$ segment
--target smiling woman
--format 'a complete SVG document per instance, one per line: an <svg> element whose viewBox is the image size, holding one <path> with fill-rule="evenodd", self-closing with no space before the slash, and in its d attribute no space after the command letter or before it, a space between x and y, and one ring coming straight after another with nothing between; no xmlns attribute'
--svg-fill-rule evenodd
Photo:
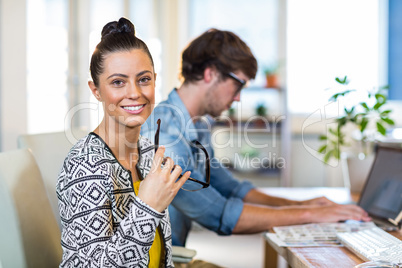
<svg viewBox="0 0 402 268"><path fill-rule="evenodd" d="M106 129L107 127L114 128L121 124L128 127L137 127L143 124L151 113L153 105L155 101L155 82L156 74L154 73L152 61L147 54L142 50L137 49L135 50L119 52L106 55L103 64L103 73L89 82L89 86L93 94L98 101L102 102L105 116L102 122L94 132L99 134L102 130L106 134L110 132L114 132L119 129ZM116 121L119 124L112 124L109 121ZM108 135L104 138L110 138ZM98 86L95 83L97 80Z"/></svg>
<svg viewBox="0 0 402 268"><path fill-rule="evenodd" d="M118 21L114 21L105 25L102 32L102 38L92 55L90 68L92 79L88 84L93 95L103 106L104 118L96 129L78 142L69 152L58 179L57 190L62 227L62 237L63 259L60 267L173 267L172 257L170 221L166 209L191 173L187 172L181 176L181 167L174 165L172 159L163 157L165 147L161 145L155 153L155 146L148 140L140 136L140 128L152 112L155 96L155 81L156 77L152 58L145 43L136 37L134 25L124 17Z"/></svg>

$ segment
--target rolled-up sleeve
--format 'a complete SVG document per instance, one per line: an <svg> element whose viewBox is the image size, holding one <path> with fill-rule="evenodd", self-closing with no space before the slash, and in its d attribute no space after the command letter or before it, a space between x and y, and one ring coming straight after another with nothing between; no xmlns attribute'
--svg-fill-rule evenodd
<svg viewBox="0 0 402 268"><path fill-rule="evenodd" d="M179 191L172 203L175 208L192 220L196 221L203 226L222 235L230 235L238 220L243 209L243 198L253 187L248 181L240 182L233 178L229 171L219 164L215 163L211 165L211 183L210 187L194 192L190 192L183 190ZM167 146L165 155L172 157L176 164L181 166L184 171L191 171L191 177L198 180L205 181L205 175L194 168L191 159L191 150L184 141L180 141L173 146ZM173 137L164 136L160 141L168 145Z"/></svg>

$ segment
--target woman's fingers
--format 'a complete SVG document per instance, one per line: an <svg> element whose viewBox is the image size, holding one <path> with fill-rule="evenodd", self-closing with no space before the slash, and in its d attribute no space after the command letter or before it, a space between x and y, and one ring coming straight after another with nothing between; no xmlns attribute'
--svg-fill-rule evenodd
<svg viewBox="0 0 402 268"><path fill-rule="evenodd" d="M182 168L178 165L174 165L172 172L172 176L176 178L178 178L180 175L182 171Z"/></svg>
<svg viewBox="0 0 402 268"><path fill-rule="evenodd" d="M161 145L156 152L154 157L153 166L152 170L154 171L161 167L162 163L164 159L165 147L162 145Z"/></svg>
<svg viewBox="0 0 402 268"><path fill-rule="evenodd" d="M165 157L163 160L162 165L162 170L170 173L172 170L174 166L174 164L173 160L169 157Z"/></svg>
<svg viewBox="0 0 402 268"><path fill-rule="evenodd" d="M191 171L188 171L186 172L176 181L177 189L180 189L188 179L190 177L191 173Z"/></svg>
<svg viewBox="0 0 402 268"><path fill-rule="evenodd" d="M181 175L182 169L179 165L174 165L172 170L171 172L170 179L172 179L172 183L174 183L177 190L178 191L183 185L187 180L190 177L191 171L188 171Z"/></svg>

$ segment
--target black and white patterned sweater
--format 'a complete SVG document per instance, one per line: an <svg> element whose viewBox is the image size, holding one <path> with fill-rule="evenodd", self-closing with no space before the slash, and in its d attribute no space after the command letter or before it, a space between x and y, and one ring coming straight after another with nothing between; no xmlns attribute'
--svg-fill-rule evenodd
<svg viewBox="0 0 402 268"><path fill-rule="evenodd" d="M149 250L154 240L156 229L160 225L164 242L165 254L162 258L163 267L173 267L172 257L171 228L168 212L159 213L140 200L134 193L132 182L131 172L122 167L109 148L99 136L94 133L90 133L78 142L70 151L64 163L57 182L57 193L59 201L59 208L62 224L61 244L63 249L63 257L59 267L147 267L149 260ZM138 164L141 175L145 178L151 168L154 152L152 143L144 137L139 138L140 158Z"/></svg>

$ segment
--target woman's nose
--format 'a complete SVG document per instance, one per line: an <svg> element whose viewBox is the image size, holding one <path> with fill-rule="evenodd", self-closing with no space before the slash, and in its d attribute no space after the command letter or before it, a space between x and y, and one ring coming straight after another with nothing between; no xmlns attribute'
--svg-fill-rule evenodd
<svg viewBox="0 0 402 268"><path fill-rule="evenodd" d="M131 84L126 87L126 94L127 98L135 99L139 97L141 94L141 90L139 86L135 84Z"/></svg>

